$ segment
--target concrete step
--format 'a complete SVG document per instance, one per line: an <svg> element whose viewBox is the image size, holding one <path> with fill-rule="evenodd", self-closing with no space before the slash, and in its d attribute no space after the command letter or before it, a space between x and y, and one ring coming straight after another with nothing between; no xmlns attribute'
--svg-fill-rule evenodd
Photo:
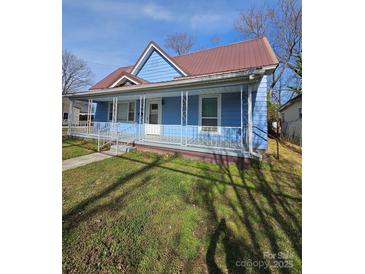
<svg viewBox="0 0 365 274"><path fill-rule="evenodd" d="M122 154L128 152L129 152L135 149L136 148L127 145L123 145L122 144L118 145L112 145L110 148L110 150L105 152L106 154L115 155Z"/></svg>

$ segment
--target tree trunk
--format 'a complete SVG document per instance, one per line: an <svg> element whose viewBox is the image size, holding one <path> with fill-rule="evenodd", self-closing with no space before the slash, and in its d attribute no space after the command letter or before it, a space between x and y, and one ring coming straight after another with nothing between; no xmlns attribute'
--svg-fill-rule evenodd
<svg viewBox="0 0 365 274"><path fill-rule="evenodd" d="M279 130L279 120L277 117L276 122L276 139L277 153L277 157L278 161L280 159L279 146L279 139L280 135Z"/></svg>

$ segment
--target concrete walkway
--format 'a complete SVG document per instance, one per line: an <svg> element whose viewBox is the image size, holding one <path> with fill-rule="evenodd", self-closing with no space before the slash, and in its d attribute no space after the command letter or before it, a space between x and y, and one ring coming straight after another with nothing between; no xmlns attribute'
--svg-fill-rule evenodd
<svg viewBox="0 0 365 274"><path fill-rule="evenodd" d="M62 171L64 171L70 169L71 169L85 165L90 163L99 161L112 157L112 155L109 155L104 153L100 153L96 152L98 153L94 153L69 159L65 160L62 161Z"/></svg>

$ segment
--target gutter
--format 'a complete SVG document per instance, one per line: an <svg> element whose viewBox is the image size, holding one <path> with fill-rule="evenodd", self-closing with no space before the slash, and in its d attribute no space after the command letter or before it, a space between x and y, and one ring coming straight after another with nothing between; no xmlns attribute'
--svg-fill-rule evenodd
<svg viewBox="0 0 365 274"><path fill-rule="evenodd" d="M240 81L245 78L250 81L257 78L257 76L261 77L268 71L264 68L259 69L251 69L239 72L233 72L210 75L199 77L186 79L182 79L164 82L154 83L149 83L132 86L125 87L111 88L82 92L75 93L67 95L65 97L74 98L81 98L93 96L98 95L111 95L118 94L126 92L139 91L146 91L161 90L166 89L187 87L192 86L195 84L210 84L230 81L235 80Z"/></svg>

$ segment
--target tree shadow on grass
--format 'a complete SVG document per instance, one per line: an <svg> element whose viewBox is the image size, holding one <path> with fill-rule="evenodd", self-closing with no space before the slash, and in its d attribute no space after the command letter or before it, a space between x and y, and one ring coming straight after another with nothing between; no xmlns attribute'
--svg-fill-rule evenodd
<svg viewBox="0 0 365 274"><path fill-rule="evenodd" d="M253 237L251 244L243 241L235 236L234 235L226 224L225 218L218 219L217 210L214 205L214 201L215 197L212 196L212 188L218 185L215 181L208 184L202 183L198 185L198 189L203 197L203 204L210 213L210 219L209 221L215 228L210 237L209 244L206 254L206 261L208 272L214 274L219 273L223 273L227 270L230 273L252 273L252 266L245 267L240 264L246 260L257 261L262 260L263 253L254 233L254 229L249 219L245 216L239 216L240 220L245 224L248 232ZM219 267L216 261L217 253L217 248L219 241L222 241L225 255L225 263L226 269L223 269ZM230 205L237 215L239 215L239 213L233 204L227 199L229 205ZM256 269L263 273L271 273L269 269ZM220 195L224 195L224 190L220 191Z"/></svg>
<svg viewBox="0 0 365 274"><path fill-rule="evenodd" d="M284 233L290 244L300 259L301 257L301 224L287 204L287 199L279 186L275 191L267 180L260 164L254 163L250 169L254 171L256 181L252 181L252 175L248 177L247 170L237 165L243 187L239 188L234 180L235 175L232 174L227 157L220 155L216 155L216 163L219 164L221 172L221 179L215 181L209 186L205 186L205 198L205 202L210 209L213 221L217 224L217 228L211 237L206 259L210 273L222 273L214 260L214 256L217 242L220 234L224 232L223 243L225 247L226 259L226 266L229 273L244 273L247 269L239 267L235 264L238 260L263 261L268 262L263 253L277 254L287 251L282 249L282 243L279 244L280 234ZM220 196L224 198L226 189L218 188L219 181L227 179L232 189L238 203L233 203L227 196L226 203L240 220L245 229L249 239L247 242L243 242L233 235L225 224L225 220L218 217L217 210L214 206L212 195L212 188L215 187L215 192L217 192L217 188ZM276 271L283 273L290 273L292 269L288 268L277 268ZM272 271L268 268L261 268L256 270L261 273L269 273ZM249 184L259 188L261 192L255 192ZM280 184L280 182L276 181L273 183ZM273 176L274 180L279 179ZM293 201L295 204L299 201Z"/></svg>
<svg viewBox="0 0 365 274"><path fill-rule="evenodd" d="M276 184L278 189L274 192L270 182L267 181L265 175L257 164L253 169L254 169L256 175L259 179L259 182L264 192L264 196L268 203L271 207L271 215L279 226L282 232L284 232L286 236L289 240L293 248L297 254L300 258L302 257L301 236L301 222L297 218L285 199L283 199L279 196L275 195L276 191L277 192L281 193L280 182L276 176L272 174L271 175L274 180L274 184ZM244 175L242 172L242 178Z"/></svg>
<svg viewBox="0 0 365 274"><path fill-rule="evenodd" d="M121 177L112 184L107 187L102 191L97 194L91 196L78 204L72 208L66 213L63 216L64 230L66 231L77 226L82 221L97 213L101 210L111 206L111 205L122 202L124 198L147 183L150 177L147 177L139 183L133 186L127 191L121 195L112 203L107 204L100 206L87 210L88 207L102 199L115 191L127 183L131 179L136 176L138 176L157 166L163 162L170 161L174 158L171 157L164 161L161 156L157 156L157 158L153 162L146 164L141 168L135 171L133 171Z"/></svg>
<svg viewBox="0 0 365 274"><path fill-rule="evenodd" d="M264 261L264 252L268 251L276 253L281 251L277 233L278 225L301 259L301 225L288 205L288 200L292 203L302 202L300 198L284 193L280 187L272 188L272 182L267 182L265 175L261 169L260 165L254 165L250 168L251 175L248 175L245 169L233 174L225 156L217 155L216 161L219 166L219 172L212 173L209 169L203 169L198 173L193 173L182 166L178 168L168 165L168 162L174 159L174 157L168 157L163 160L159 155L152 163L124 155L120 155L119 158L141 164L144 167L120 177L117 181L100 192L86 199L70 210L63 216L65 231L69 230L88 218L106 209L116 209L124 204L125 198L134 192L140 190L151 178L147 176L139 183L129 187L113 201L100 206L90 207L96 202L112 193L135 176L139 176L151 169L156 167L194 177L197 181L195 193L202 198L202 204L209 212L209 224L214 227L211 235L208 249L206 253L206 262L209 273L222 273L226 269L221 269L216 262L216 253L219 240L223 244L225 255L225 263L228 273L245 273L246 271L251 273L252 269L248 269L236 264L239 260ZM227 218L223 218L217 213L215 192L221 197L225 198L225 203L232 211L235 219L239 220L240 225L244 227L246 237L237 237L226 222ZM235 202L225 194L227 188L233 189L233 193ZM269 268L254 269L261 273L272 273ZM290 273L289 269L281 268L276 270L283 273ZM272 176L275 184L280 184L278 177ZM252 170L255 175L256 181L252 181ZM267 245L263 244L263 236Z"/></svg>
<svg viewBox="0 0 365 274"><path fill-rule="evenodd" d="M156 164L155 166L166 170L184 174L200 179L217 182L223 185L231 186L234 185L239 188L249 188L253 191L257 192L261 192L262 190L260 186L256 186L237 184L231 181L227 181L222 175L222 171L217 172L209 169L199 169L202 171L198 173L194 173L186 170L184 166L180 168L165 166L166 162ZM118 155L116 157L133 162L144 164L148 164L147 162L140 160L131 158L124 155ZM296 201L301 201L301 198L294 196L289 195L286 193L276 193L276 195L282 196L284 198ZM232 175L231 178L236 177L238 175ZM221 167L218 160L217 164ZM176 154L174 157L178 157ZM240 175L237 177L240 178ZM188 166L190 165L185 165Z"/></svg>
<svg viewBox="0 0 365 274"><path fill-rule="evenodd" d="M223 217L218 224L216 229L212 235L211 235L209 244L206 255L206 261L209 273L214 274L223 274L224 272L217 264L215 260L217 245L221 237L224 248L225 256L225 262L228 273L246 273L246 269L239 264L244 259L244 255L242 251L243 243L239 241L235 238L227 227L226 222ZM249 254L253 257L258 257L254 254Z"/></svg>

